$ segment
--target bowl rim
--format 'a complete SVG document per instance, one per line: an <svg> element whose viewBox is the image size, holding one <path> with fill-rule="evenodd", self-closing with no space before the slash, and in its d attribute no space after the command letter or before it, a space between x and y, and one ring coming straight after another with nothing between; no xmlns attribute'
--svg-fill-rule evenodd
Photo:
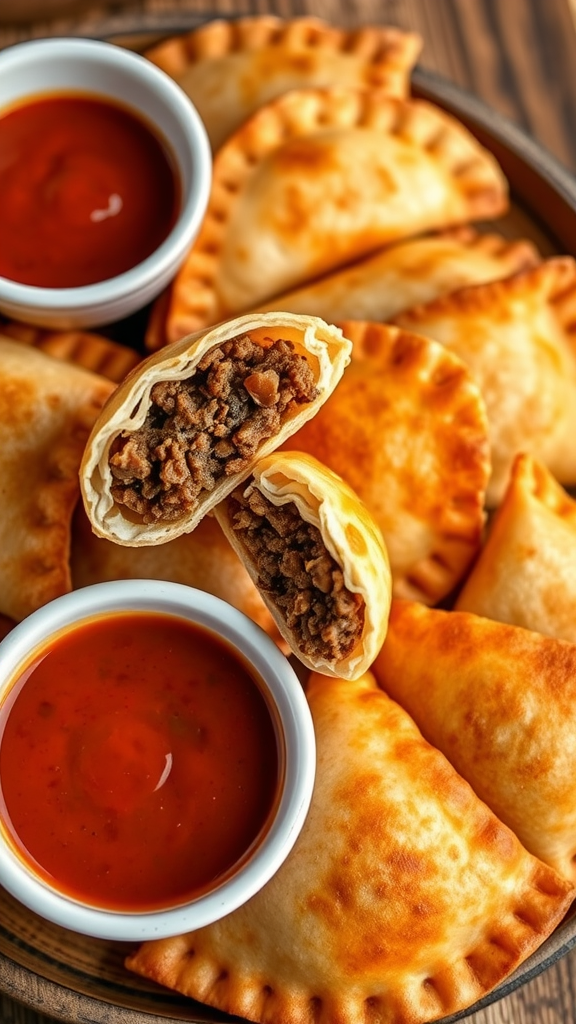
<svg viewBox="0 0 576 1024"><path fill-rule="evenodd" d="M41 651L50 640L85 622L108 615L144 612L173 616L198 625L225 641L256 675L273 710L281 754L281 788L266 830L234 871L212 889L183 904L153 911L125 912L99 908L74 899L39 878L14 851L4 831L0 827L0 882L15 898L50 922L95 938L132 942L171 936L198 929L235 910L255 894L275 874L291 850L304 824L312 797L316 763L315 735L310 710L298 677L286 657L264 630L240 611L219 598L192 587L156 580L131 579L94 584L52 600L22 621L0 642L0 715L13 686L35 652Z"/></svg>
<svg viewBox="0 0 576 1024"><path fill-rule="evenodd" d="M165 72L139 54L101 39L57 36L20 42L0 51L0 76L9 73L14 64L25 65L41 56L61 61L81 57L103 67L112 65L127 72L146 90L154 90L166 108L170 109L182 127L182 136L189 148L188 155L195 169L181 198L181 207L174 224L165 239L154 251L136 265L113 277L86 285L62 288L52 288L23 284L0 275L0 297L2 302L38 310L75 313L87 306L108 306L130 294L136 295L151 286L156 279L171 273L177 260L183 259L199 227L209 201L212 171L212 155L207 132L196 108L183 91ZM166 147L173 158L182 186L184 181L178 156L160 124L144 113L135 104L118 97L117 103L150 126ZM110 97L109 93L95 89L83 90L79 83L78 88L49 88L44 92L82 92ZM28 94L32 98L39 93L33 89Z"/></svg>

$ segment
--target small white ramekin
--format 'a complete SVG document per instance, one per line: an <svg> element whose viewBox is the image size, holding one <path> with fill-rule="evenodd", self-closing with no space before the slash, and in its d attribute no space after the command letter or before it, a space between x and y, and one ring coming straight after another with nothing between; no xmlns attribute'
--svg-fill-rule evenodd
<svg viewBox="0 0 576 1024"><path fill-rule="evenodd" d="M203 123L191 101L172 79L145 58L114 45L86 39L57 38L29 41L8 48L0 53L0 112L23 99L54 93L84 93L113 100L131 110L151 125L172 155L180 179L181 209L174 227L156 251L130 270L102 282L74 288L49 288L24 285L0 276L0 310L9 316L35 325L63 329L103 325L122 318L142 307L158 295L174 276L192 245L200 226L208 201L211 183L212 160L209 142Z"/></svg>
<svg viewBox="0 0 576 1024"><path fill-rule="evenodd" d="M0 643L0 736L3 730L2 711L11 689L35 649L42 649L51 637L99 614L132 611L155 611L191 621L210 630L238 651L254 672L271 707L279 734L280 788L273 819L251 855L217 887L186 904L152 912L121 912L98 909L66 896L48 884L15 851L0 820L0 884L25 905L55 924L93 937L123 941L139 941L189 932L227 915L254 895L276 872L289 853L305 821L312 794L315 775L315 737L310 711L298 678L286 658L264 631L239 611L212 595L175 583L147 580L129 580L93 585L54 600L25 619Z"/></svg>

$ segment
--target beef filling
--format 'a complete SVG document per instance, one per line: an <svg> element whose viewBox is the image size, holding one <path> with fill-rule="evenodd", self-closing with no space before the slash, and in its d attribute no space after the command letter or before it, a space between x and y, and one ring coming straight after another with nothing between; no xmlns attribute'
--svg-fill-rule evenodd
<svg viewBox="0 0 576 1024"><path fill-rule="evenodd" d="M313 525L303 520L295 504L274 505L255 488L242 485L230 497L232 527L238 533L258 572L258 585L280 610L302 653L314 661L320 657L338 662L351 653L361 638L364 621L364 600L346 588L342 571L325 546L320 531Z"/></svg>
<svg viewBox="0 0 576 1024"><path fill-rule="evenodd" d="M286 416L295 406L312 401L318 394L312 371L305 358L296 353L291 342L277 339L266 349L246 335L231 340L207 352L195 369L194 375L189 380L160 382L152 387L150 408L144 425L136 431L122 433L113 442L109 462L113 480L111 491L115 500L141 515L144 522L170 521L196 509L202 492L211 491L224 476L242 472L265 440L277 434Z"/></svg>

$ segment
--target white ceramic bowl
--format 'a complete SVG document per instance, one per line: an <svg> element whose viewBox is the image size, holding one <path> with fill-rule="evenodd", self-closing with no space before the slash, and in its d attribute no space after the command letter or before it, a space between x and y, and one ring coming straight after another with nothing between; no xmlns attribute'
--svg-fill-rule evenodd
<svg viewBox="0 0 576 1024"><path fill-rule="evenodd" d="M143 57L111 44L84 39L58 38L31 41L13 46L0 53L0 112L25 99L51 93L82 93L115 100L150 124L172 155L180 177L181 207L179 216L168 236L153 253L132 269L102 282L74 288L49 288L24 285L0 276L0 309L10 317L41 326L66 329L102 325L125 317L155 298L177 272L196 236L208 202L211 180L211 152L204 125L192 103L178 86L163 72Z"/></svg>
<svg viewBox="0 0 576 1024"><path fill-rule="evenodd" d="M224 916L249 899L270 879L288 855L304 823L312 795L315 773L315 739L311 715L301 685L289 662L260 627L230 605L211 595L179 584L146 580L131 580L93 585L59 598L32 614L15 628L0 644L0 737L4 728L3 710L11 690L34 649L43 648L50 637L96 615L124 611L155 611L192 621L223 638L242 655L261 683L262 691L275 713L280 763L280 789L272 822L248 859L242 860L236 871L215 888L184 905L151 912L121 912L97 909L63 894L36 875L31 866L18 856L7 836L6 828L0 821L0 884L30 909L56 924L94 937L126 941L138 941L189 932Z"/></svg>

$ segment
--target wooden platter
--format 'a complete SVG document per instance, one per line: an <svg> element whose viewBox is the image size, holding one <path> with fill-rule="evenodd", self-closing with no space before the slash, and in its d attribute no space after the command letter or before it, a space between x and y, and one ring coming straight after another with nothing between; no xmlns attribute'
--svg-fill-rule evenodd
<svg viewBox="0 0 576 1024"><path fill-rule="evenodd" d="M203 1024L233 1019L132 975L123 966L129 945L85 938L41 920L0 889L0 991L35 1010L65 1022L100 1024L150 1024L155 1019L196 1022ZM434 102L459 117L496 156L510 181L513 202L510 213L501 221L490 225L509 237L527 237L535 241L543 254L566 253L576 256L576 180L558 162L518 128L457 87L423 69L415 69L412 80L414 93ZM445 1022L460 1020L505 996L547 968L576 944L576 910L519 970L483 1000ZM101 24L93 35L139 49L166 35L192 28L201 20L196 14L187 19L163 19L161 14L129 19L125 16ZM132 323L132 332L144 323L143 316Z"/></svg>

